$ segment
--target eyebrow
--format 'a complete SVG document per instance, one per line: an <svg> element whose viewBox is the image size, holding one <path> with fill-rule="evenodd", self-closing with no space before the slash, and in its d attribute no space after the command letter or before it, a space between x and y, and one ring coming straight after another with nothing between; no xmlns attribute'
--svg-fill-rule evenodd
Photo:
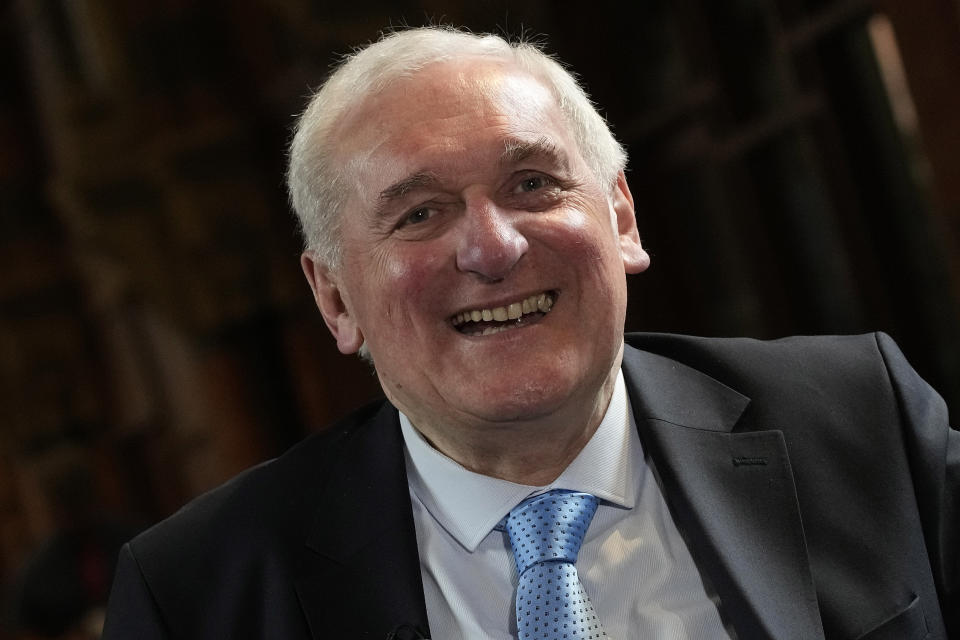
<svg viewBox="0 0 960 640"><path fill-rule="evenodd" d="M418 172L399 181L389 186L380 192L378 200L383 202L402 197L412 190L436 185L439 181L438 177L433 172Z"/></svg>
<svg viewBox="0 0 960 640"><path fill-rule="evenodd" d="M545 136L533 141L528 140L508 139L504 141L504 149L498 161L501 166L506 166L537 158L543 159L565 170L569 170L569 163L566 156L555 143ZM404 178L390 185L380 192L375 210L376 217L385 217L391 202L403 197L412 191L420 189L436 188L441 182L439 177L436 173L429 171L420 171Z"/></svg>
<svg viewBox="0 0 960 640"><path fill-rule="evenodd" d="M423 171L415 173L392 184L380 192L376 209L376 213L378 217L382 217L386 212L387 208L392 201L401 198L413 190L437 186L440 181L437 175L432 172Z"/></svg>
<svg viewBox="0 0 960 640"><path fill-rule="evenodd" d="M569 169L568 158L555 143L546 137L542 137L534 141L525 140L509 139L504 142L504 148L499 161L501 165L517 164L530 159L543 159L565 170Z"/></svg>

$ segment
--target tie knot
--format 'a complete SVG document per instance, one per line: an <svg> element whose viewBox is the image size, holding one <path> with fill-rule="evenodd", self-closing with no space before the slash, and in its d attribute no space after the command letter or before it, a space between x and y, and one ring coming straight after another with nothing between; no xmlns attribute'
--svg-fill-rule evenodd
<svg viewBox="0 0 960 640"><path fill-rule="evenodd" d="M508 514L503 523L509 535L519 575L536 563L553 561L575 563L587 529L597 508L598 499L590 494L565 490L554 490L524 500Z"/></svg>

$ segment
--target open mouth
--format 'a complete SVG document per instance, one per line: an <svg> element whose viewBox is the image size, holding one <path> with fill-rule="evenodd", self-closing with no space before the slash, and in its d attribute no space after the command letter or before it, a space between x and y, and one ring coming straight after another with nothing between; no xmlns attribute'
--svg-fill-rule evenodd
<svg viewBox="0 0 960 640"><path fill-rule="evenodd" d="M536 321L550 311L557 299L557 291L546 291L506 305L492 308L469 310L461 312L451 318L452 325L461 333L472 336L485 336L521 327Z"/></svg>

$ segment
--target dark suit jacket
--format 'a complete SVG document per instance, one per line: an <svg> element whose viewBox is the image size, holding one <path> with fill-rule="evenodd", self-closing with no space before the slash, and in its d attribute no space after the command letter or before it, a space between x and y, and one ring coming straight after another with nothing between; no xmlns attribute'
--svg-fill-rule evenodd
<svg viewBox="0 0 960 640"><path fill-rule="evenodd" d="M721 614L739 638L912 640L960 637L960 433L949 429L944 402L913 371L890 339L881 334L855 337L797 338L770 342L657 335L628 335L623 369L641 439L667 501L709 589L718 597ZM397 412L388 404L368 408L193 502L123 548L103 638L280 638L284 639L417 637L413 629L429 634Z"/></svg>

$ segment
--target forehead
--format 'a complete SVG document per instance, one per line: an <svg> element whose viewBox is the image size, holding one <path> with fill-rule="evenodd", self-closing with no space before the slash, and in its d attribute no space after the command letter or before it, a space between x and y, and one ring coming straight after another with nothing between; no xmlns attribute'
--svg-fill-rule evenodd
<svg viewBox="0 0 960 640"><path fill-rule="evenodd" d="M574 154L574 145L567 123L551 90L533 75L507 62L469 59L431 64L412 76L394 81L387 89L365 100L348 118L339 132L341 159L360 180L358 187L362 190L369 188L371 179L387 182L407 172L425 170L458 175L485 164L483 154L502 155L506 143L518 141L547 141L557 148Z"/></svg>

